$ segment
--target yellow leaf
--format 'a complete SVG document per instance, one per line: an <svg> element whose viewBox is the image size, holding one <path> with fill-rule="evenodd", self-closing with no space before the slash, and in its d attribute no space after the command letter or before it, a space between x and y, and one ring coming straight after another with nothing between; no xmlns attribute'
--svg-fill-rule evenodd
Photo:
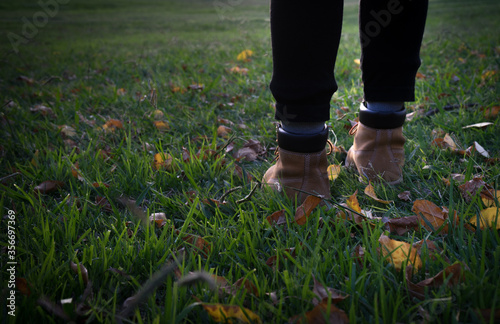
<svg viewBox="0 0 500 324"><path fill-rule="evenodd" d="M153 112L153 115L155 120L159 120L159 119L163 118L164 114L161 110L157 109Z"/></svg>
<svg viewBox="0 0 500 324"><path fill-rule="evenodd" d="M348 198L346 202L348 207L355 211L356 212L361 213L361 209L359 205L359 203L357 199L357 189L354 194L353 194Z"/></svg>
<svg viewBox="0 0 500 324"><path fill-rule="evenodd" d="M248 50L243 50L242 52L238 54L237 59L237 60L242 61L249 61L249 59L253 54L253 52L252 51L247 49Z"/></svg>
<svg viewBox="0 0 500 324"><path fill-rule="evenodd" d="M389 204L393 201L388 201L380 199L376 196L373 185L371 183L371 181L370 181L368 186L365 189L364 193L378 202L385 204Z"/></svg>
<svg viewBox="0 0 500 324"><path fill-rule="evenodd" d="M233 305L213 304L201 303L201 304L205 310L215 322L234 323L231 321L227 321L228 319L233 318L243 323L262 323L260 317L248 309L240 306Z"/></svg>
<svg viewBox="0 0 500 324"><path fill-rule="evenodd" d="M487 228L487 227L491 228L500 229L500 208L496 207L490 207L483 210L481 210L479 218L480 220L480 228L483 229ZM477 216L475 216L471 218L469 222L477 227Z"/></svg>
<svg viewBox="0 0 500 324"><path fill-rule="evenodd" d="M361 64L360 59L354 59L354 63L357 65L360 65Z"/></svg>
<svg viewBox="0 0 500 324"><path fill-rule="evenodd" d="M408 243L391 239L387 236L382 234L379 239L382 246L382 254L397 270L401 270L404 263L409 262L414 268L418 269L422 267L422 262L419 256L418 257L417 249Z"/></svg>
<svg viewBox="0 0 500 324"><path fill-rule="evenodd" d="M489 197L484 197L486 196L481 195L481 198L486 207L493 207L495 206L500 207L500 206L497 206L495 200L490 199ZM496 190L496 193L491 192L492 196L494 196L498 201L500 198L500 190Z"/></svg>
<svg viewBox="0 0 500 324"><path fill-rule="evenodd" d="M119 129L123 129L123 123L119 120L114 119L110 119L102 126L103 130L108 131L114 132L117 128Z"/></svg>
<svg viewBox="0 0 500 324"><path fill-rule="evenodd" d="M339 175L341 171L341 166L339 165L335 165L331 164L333 165L329 165L327 169L328 177L331 181L334 181Z"/></svg>
<svg viewBox="0 0 500 324"><path fill-rule="evenodd" d="M160 131L165 131L171 128L170 127L167 123L166 123L163 121L154 121L154 126Z"/></svg>
<svg viewBox="0 0 500 324"><path fill-rule="evenodd" d="M127 92L124 88L120 88L118 89L117 90L117 95L122 96L126 94Z"/></svg>
<svg viewBox="0 0 500 324"><path fill-rule="evenodd" d="M173 159L171 155L170 154L162 153L158 153L154 155L153 168L156 170L165 169L169 171L171 171L172 167L172 163Z"/></svg>

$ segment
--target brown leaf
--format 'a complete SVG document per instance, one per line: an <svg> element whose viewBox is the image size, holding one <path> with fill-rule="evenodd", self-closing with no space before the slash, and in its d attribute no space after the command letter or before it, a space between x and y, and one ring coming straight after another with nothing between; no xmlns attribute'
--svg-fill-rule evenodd
<svg viewBox="0 0 500 324"><path fill-rule="evenodd" d="M494 119L499 115L500 111L500 106L495 106L487 108L482 108L483 113L486 118L490 119Z"/></svg>
<svg viewBox="0 0 500 324"><path fill-rule="evenodd" d="M55 191L64 186L64 182L58 181L49 180L43 182L34 188L34 191L42 194L46 194Z"/></svg>
<svg viewBox="0 0 500 324"><path fill-rule="evenodd" d="M275 266L278 259L278 255L274 255L267 259L266 264L267 265L273 268ZM295 257L296 254L295 249L293 246L292 248L288 248L283 251L289 253L291 257ZM287 257L284 253L282 258L287 259Z"/></svg>
<svg viewBox="0 0 500 324"><path fill-rule="evenodd" d="M339 291L333 288L324 286L318 281L316 279L313 274L314 287L313 285L313 293L318 297L313 299L313 303L315 306L319 304L322 300L326 299L331 298L331 303L335 304L347 298L348 294L347 296L342 295Z"/></svg>
<svg viewBox="0 0 500 324"><path fill-rule="evenodd" d="M70 262L70 266L73 271L78 275L79 271L80 272L82 276L83 282L87 285L89 281L88 275L88 271L83 264L79 263L81 264L78 265L73 262Z"/></svg>
<svg viewBox="0 0 500 324"><path fill-rule="evenodd" d="M29 297L31 294L30 288L26 279L24 278L15 278L16 289L22 294Z"/></svg>
<svg viewBox="0 0 500 324"><path fill-rule="evenodd" d="M408 232L412 230L418 230L419 226L419 220L418 216L413 216L397 218L393 218L389 219L386 223L391 233L396 233L396 234L401 236Z"/></svg>
<svg viewBox="0 0 500 324"><path fill-rule="evenodd" d="M486 324L487 323L500 323L500 309L482 309L476 312L480 315ZM492 316L493 313L493 318Z"/></svg>
<svg viewBox="0 0 500 324"><path fill-rule="evenodd" d="M476 177L471 180L459 186L460 191L461 189L462 196L467 202L471 202L473 198L478 194L483 198L494 200L494 190L491 186L487 184L480 177Z"/></svg>
<svg viewBox="0 0 500 324"><path fill-rule="evenodd" d="M100 206L104 211L108 213L112 213L113 211L112 207L110 203L107 199L106 197L98 196L96 196L95 201L97 206Z"/></svg>
<svg viewBox="0 0 500 324"><path fill-rule="evenodd" d="M30 111L33 113L38 113L42 115L43 116L48 116L54 118L55 116L55 115L51 108L45 106L40 104L41 105L35 105L34 107L30 108Z"/></svg>
<svg viewBox="0 0 500 324"><path fill-rule="evenodd" d="M230 133L232 132L232 129L223 125L220 125L217 129L217 134L219 137L228 138Z"/></svg>
<svg viewBox="0 0 500 324"><path fill-rule="evenodd" d="M257 154L252 148L248 147L242 147L236 152L235 157L236 160L239 161L243 159L249 162L255 161L257 158Z"/></svg>
<svg viewBox="0 0 500 324"><path fill-rule="evenodd" d="M455 262L454 264L447 267L441 271L433 277L426 279L415 284L411 281L412 266L410 264L406 269L405 274L406 280L410 294L415 297L421 299L421 300L425 298L425 287L429 287L434 288L442 286L447 280L447 286L451 287L460 283L464 281L465 278L463 272L464 272L463 265L459 262Z"/></svg>
<svg viewBox="0 0 500 324"><path fill-rule="evenodd" d="M377 197L373 186L371 183L371 181L369 181L369 185L365 188L364 193L378 202L382 203L383 204L389 204L393 202L394 201L388 201L380 199Z"/></svg>
<svg viewBox="0 0 500 324"><path fill-rule="evenodd" d="M273 214L267 217L266 220L272 225L281 225L286 224L286 217L285 210L283 209L273 213Z"/></svg>
<svg viewBox="0 0 500 324"><path fill-rule="evenodd" d="M358 265L361 269L363 266L363 262L365 253L365 249L360 245L357 245L354 250L351 256L352 256L352 259L357 262Z"/></svg>
<svg viewBox="0 0 500 324"><path fill-rule="evenodd" d="M259 297L259 293L257 287L248 279L244 277L243 277L239 279L233 284L233 287L239 290L244 289L242 290L246 290L249 293L254 295L257 297Z"/></svg>
<svg viewBox="0 0 500 324"><path fill-rule="evenodd" d="M22 75L17 78L17 79L24 82L29 85L34 85L32 84L36 81L35 80L26 76L22 76Z"/></svg>
<svg viewBox="0 0 500 324"><path fill-rule="evenodd" d="M441 232L444 234L448 233L448 227L447 222L448 214L443 211L443 210L433 203L427 200L415 200L412 210L418 217L420 224L430 231L438 231L442 226Z"/></svg>
<svg viewBox="0 0 500 324"><path fill-rule="evenodd" d="M320 324L324 324L333 323L338 324L345 323L349 323L348 317L344 311L331 304L328 307L328 299L324 299L310 311L305 313L305 315L298 315L290 318L289 322L293 323Z"/></svg>
<svg viewBox="0 0 500 324"><path fill-rule="evenodd" d="M322 199L318 197L312 195L308 195L310 196L307 196L303 203L297 208L295 216L295 222L299 225L303 225L306 223L307 219L311 213L318 205L321 201Z"/></svg>
<svg viewBox="0 0 500 324"><path fill-rule="evenodd" d="M398 194L398 198L405 201L409 201L411 200L410 195L410 191L405 191L403 192L402 192Z"/></svg>
<svg viewBox="0 0 500 324"><path fill-rule="evenodd" d="M182 238L185 242L193 246L202 253L202 255L206 257L210 254L211 250L211 244L201 237L197 235L191 234L185 234ZM176 232L179 236L180 232L181 231L177 230L176 231Z"/></svg>

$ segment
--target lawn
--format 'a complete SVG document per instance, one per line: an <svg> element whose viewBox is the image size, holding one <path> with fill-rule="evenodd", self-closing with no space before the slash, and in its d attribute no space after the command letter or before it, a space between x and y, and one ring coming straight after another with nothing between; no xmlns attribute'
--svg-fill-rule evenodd
<svg viewBox="0 0 500 324"><path fill-rule="evenodd" d="M357 28L357 2L346 0L343 34L335 73L340 87L331 102L330 139L336 148L327 159L340 171L331 182L332 197L310 210L260 186L261 176L273 162L276 143L273 99L268 88L272 67L267 0L218 1L61 0L44 9L34 1L13 1L0 3L0 173L1 317L5 323L115 322L162 323L211 323L234 317L246 323L328 322L375 323L491 323L500 322L500 220L496 223L500 205L500 122L499 117L500 3L490 0L431 0L427 27L421 52L422 64L417 80L416 101L407 105L404 183L396 187L360 182L356 173L343 167L345 152L354 140L348 134L362 99ZM372 187L377 199L366 193ZM307 218L299 217L307 209Z"/></svg>

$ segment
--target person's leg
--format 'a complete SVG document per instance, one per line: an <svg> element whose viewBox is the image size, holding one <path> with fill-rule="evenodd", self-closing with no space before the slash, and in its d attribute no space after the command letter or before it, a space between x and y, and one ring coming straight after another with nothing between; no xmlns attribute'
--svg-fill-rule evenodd
<svg viewBox="0 0 500 324"><path fill-rule="evenodd" d="M414 100L415 77L420 64L420 58L419 53L424 31L428 4L428 0L360 0L360 35L362 51L361 64L365 103L360 106L359 122L354 140L353 147L349 150L346 162L346 166L356 166L360 174L374 180L380 177L390 183L395 184L402 181L402 167L404 163L404 151L403 146L405 141L402 131L406 113L403 102Z"/></svg>
<svg viewBox="0 0 500 324"><path fill-rule="evenodd" d="M306 2L297 0L271 0L271 30L273 61L273 73L270 88L276 102L275 119L282 121L278 131L279 158L277 163L268 170L264 176L263 183L283 188L287 195L291 198L297 194L299 202L306 196L295 189L329 196L329 185L326 172L327 164L325 147L328 135L325 123L329 118L330 100L337 88L333 71L340 38L342 22L343 0L326 0Z"/></svg>

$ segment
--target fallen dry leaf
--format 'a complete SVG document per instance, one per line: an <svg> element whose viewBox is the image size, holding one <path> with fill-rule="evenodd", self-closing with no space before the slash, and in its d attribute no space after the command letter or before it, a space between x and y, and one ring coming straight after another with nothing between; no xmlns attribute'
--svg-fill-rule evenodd
<svg viewBox="0 0 500 324"><path fill-rule="evenodd" d="M436 231L441 232L444 234L448 234L448 213L433 203L427 200L416 200L413 206L412 211L418 216L420 224L427 229L431 231ZM458 223L457 215L455 210L453 222Z"/></svg>
<svg viewBox="0 0 500 324"><path fill-rule="evenodd" d="M482 123L477 123L469 125L462 127L462 129L474 128L478 128L483 129L494 124L491 122L480 122Z"/></svg>
<svg viewBox="0 0 500 324"><path fill-rule="evenodd" d="M154 120L156 121L153 121L154 126L161 132L163 132L169 130L170 128L169 124L164 121L158 120Z"/></svg>
<svg viewBox="0 0 500 324"><path fill-rule="evenodd" d="M388 226L391 233L396 233L396 234L401 236L410 231L414 230L418 230L419 226L419 221L418 216L413 216L397 218L393 218L389 219L386 223L386 226Z"/></svg>
<svg viewBox="0 0 500 324"><path fill-rule="evenodd" d="M474 197L478 194L483 198L494 200L494 193L495 195L494 189L478 176L459 186L462 196L467 202L471 202Z"/></svg>
<svg viewBox="0 0 500 324"><path fill-rule="evenodd" d="M371 181L369 181L369 185L365 188L364 193L378 202L379 202L383 204L389 204L393 202L394 201L389 201L383 200L378 198L376 194L373 186L371 183Z"/></svg>
<svg viewBox="0 0 500 324"><path fill-rule="evenodd" d="M162 212L157 212L159 213L152 213L149 218L149 221L155 223L157 228L161 228L165 226L167 222L166 214Z"/></svg>
<svg viewBox="0 0 500 324"><path fill-rule="evenodd" d="M223 125L220 125L217 129L217 134L219 137L228 138L230 133L232 132L232 129Z"/></svg>
<svg viewBox="0 0 500 324"><path fill-rule="evenodd" d="M480 223L479 227L482 229L489 228L491 228L500 229L500 208L496 207L490 207L480 211L479 219ZM478 226L477 222L478 218L478 216L473 216L469 221L469 223L477 227Z"/></svg>
<svg viewBox="0 0 500 324"><path fill-rule="evenodd" d="M170 171L172 170L172 165L173 159L171 155L166 153L157 153L154 155L153 168L157 171L163 169Z"/></svg>
<svg viewBox="0 0 500 324"><path fill-rule="evenodd" d="M322 199L318 197L312 195L308 195L310 196L307 196L303 203L297 208L295 216L295 222L299 225L303 225L306 223L307 219L311 213L318 205L321 201Z"/></svg>
<svg viewBox="0 0 500 324"><path fill-rule="evenodd" d="M341 166L339 165L333 165L333 164L328 166L327 171L328 176L329 180L334 181L339 175L341 171Z"/></svg>
<svg viewBox="0 0 500 324"><path fill-rule="evenodd" d="M403 192L402 192L398 194L398 198L405 201L409 201L411 200L410 195L410 191L405 191Z"/></svg>
<svg viewBox="0 0 500 324"><path fill-rule="evenodd" d="M73 271L74 273L78 275L79 271L81 273L83 282L87 285L89 280L88 275L88 271L83 264L80 263L78 266L75 262L70 262L70 267Z"/></svg>
<svg viewBox="0 0 500 324"><path fill-rule="evenodd" d="M64 182L59 181L47 180L49 181L45 181L38 185L34 188L34 191L38 193L45 194L52 192L53 192L64 186Z"/></svg>
<svg viewBox="0 0 500 324"><path fill-rule="evenodd" d="M322 301L329 298L331 299L331 303L335 304L347 298L349 296L347 295L345 296L340 293L340 291L330 287L326 287L321 284L313 275L314 286L313 287L313 293L318 297L313 299L313 303L314 305L318 305Z"/></svg>
<svg viewBox="0 0 500 324"><path fill-rule="evenodd" d="M347 200L346 202L347 206L353 210L358 213L361 213L361 209L357 198L357 191L358 193L357 189Z"/></svg>
<svg viewBox="0 0 500 324"><path fill-rule="evenodd" d="M334 323L336 324L349 323L349 319L345 312L332 304L328 305L328 299L324 299L310 311L305 313L304 315L298 315L293 317L289 319L289 323L306 324L325 324Z"/></svg>
<svg viewBox="0 0 500 324"><path fill-rule="evenodd" d="M123 129L123 123L119 120L115 119L111 119L107 121L102 127L103 130L108 131L114 132L117 129Z"/></svg>
<svg viewBox="0 0 500 324"><path fill-rule="evenodd" d="M159 120L163 118L164 116L164 115L163 111L162 111L158 109L157 109L153 112L153 116L155 120Z"/></svg>
<svg viewBox="0 0 500 324"><path fill-rule="evenodd" d="M492 190L488 192L490 192L492 197L481 197L481 199L486 207L493 207L495 206L500 207L500 205L497 205L497 202L500 198L500 190L497 190L493 192L492 191Z"/></svg>
<svg viewBox="0 0 500 324"><path fill-rule="evenodd" d="M403 264L408 263L413 265L418 271L422 266L422 262L417 252L417 249L408 243L391 239L387 236L382 234L379 239L381 246L382 255L387 258L385 259L392 264L397 270L401 270Z"/></svg>
<svg viewBox="0 0 500 324"><path fill-rule="evenodd" d="M487 108L482 108L483 113L485 118L492 119L494 119L499 115L500 111L500 106L495 106Z"/></svg>
<svg viewBox="0 0 500 324"><path fill-rule="evenodd" d="M269 267L274 268L278 260L278 256L277 254L268 258L265 263L269 266ZM288 248L283 251L289 253L291 257L295 257L296 254L295 249L293 246L292 248ZM287 257L284 253L282 258L287 259Z"/></svg>
<svg viewBox="0 0 500 324"><path fill-rule="evenodd" d="M30 108L30 111L33 113L38 113L43 116L48 116L54 118L55 116L55 115L51 108L47 107L43 105L39 104L40 105L35 105L34 107Z"/></svg>
<svg viewBox="0 0 500 324"><path fill-rule="evenodd" d="M463 265L459 262L454 263L454 264L447 267L431 278L426 279L415 284L411 281L412 267L411 265L407 266L405 272L405 276L409 292L413 296L422 300L425 298L425 287L440 287L446 282L448 287L451 287L460 283L464 281L464 272Z"/></svg>
<svg viewBox="0 0 500 324"><path fill-rule="evenodd" d="M242 61L246 62L250 61L250 57L253 55L253 51L247 49L245 50L244 50L237 55L237 59L238 61Z"/></svg>
<svg viewBox="0 0 500 324"><path fill-rule="evenodd" d="M243 159L249 162L255 161L257 158L257 153L252 149L248 147L242 147L237 151L235 155L235 159L238 161L240 161Z"/></svg>
<svg viewBox="0 0 500 324"><path fill-rule="evenodd" d="M16 289L22 294L29 297L31 295L31 291L27 281L25 278L15 278L15 281Z"/></svg>
<svg viewBox="0 0 500 324"><path fill-rule="evenodd" d="M76 131L73 127L65 125L58 126L59 130L60 128L60 132L63 136L64 137L76 137Z"/></svg>
<svg viewBox="0 0 500 324"><path fill-rule="evenodd" d="M217 303L213 304L205 303L201 302L202 307L215 322L221 322L225 323L232 318L237 320L242 323L262 323L261 318L250 310L246 308L234 305L225 305Z"/></svg>
<svg viewBox="0 0 500 324"><path fill-rule="evenodd" d="M286 224L286 217L285 210L283 209L273 213L273 214L267 217L266 220L272 225L279 225Z"/></svg>

